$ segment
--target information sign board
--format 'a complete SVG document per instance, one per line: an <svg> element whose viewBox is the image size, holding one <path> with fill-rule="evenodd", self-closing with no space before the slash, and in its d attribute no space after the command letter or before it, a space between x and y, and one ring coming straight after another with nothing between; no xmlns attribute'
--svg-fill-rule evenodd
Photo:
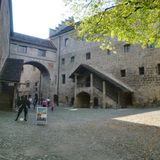
<svg viewBox="0 0 160 160"><path fill-rule="evenodd" d="M37 107L36 118L37 124L47 124L47 107Z"/></svg>

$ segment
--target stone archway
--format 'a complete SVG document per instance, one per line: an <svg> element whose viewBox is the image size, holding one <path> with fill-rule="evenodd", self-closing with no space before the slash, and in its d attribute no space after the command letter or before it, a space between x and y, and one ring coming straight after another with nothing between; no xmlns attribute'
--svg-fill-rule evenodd
<svg viewBox="0 0 160 160"><path fill-rule="evenodd" d="M35 94L38 94L39 100L43 99L41 98L47 98L49 96L50 92L50 82L51 80L49 72L47 68L42 64L38 62L34 61L28 61L24 63L23 68L25 68L21 75L21 84L25 86L26 84L22 82L29 81L31 85L27 87L29 88L28 89L25 94L30 95L32 95L33 98ZM23 92L23 91L24 90L20 91Z"/></svg>
<svg viewBox="0 0 160 160"><path fill-rule="evenodd" d="M76 97L76 105L77 107L86 108L90 108L90 95L88 93L84 92L80 92Z"/></svg>
<svg viewBox="0 0 160 160"><path fill-rule="evenodd" d="M50 75L48 69L42 64L38 62L34 61L28 61L23 64L25 65L31 65L39 69L42 75L49 78L50 80Z"/></svg>

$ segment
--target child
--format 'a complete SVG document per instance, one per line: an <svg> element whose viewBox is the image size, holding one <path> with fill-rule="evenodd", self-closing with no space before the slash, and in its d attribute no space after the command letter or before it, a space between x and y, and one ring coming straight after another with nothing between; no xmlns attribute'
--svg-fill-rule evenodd
<svg viewBox="0 0 160 160"><path fill-rule="evenodd" d="M54 108L54 100L52 100L50 106L51 104L51 109L53 112Z"/></svg>
<svg viewBox="0 0 160 160"><path fill-rule="evenodd" d="M42 102L42 106L45 107L47 107L47 100L44 99Z"/></svg>

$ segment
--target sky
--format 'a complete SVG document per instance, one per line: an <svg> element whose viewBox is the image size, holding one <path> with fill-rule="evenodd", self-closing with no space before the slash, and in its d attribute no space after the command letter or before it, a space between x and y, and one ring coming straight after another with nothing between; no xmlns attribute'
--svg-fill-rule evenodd
<svg viewBox="0 0 160 160"><path fill-rule="evenodd" d="M12 0L13 10L13 16L14 32L16 32L41 38L48 38L49 36L49 28L55 29L61 22L63 20L67 19L69 16L69 11L64 5L63 0Z"/></svg>

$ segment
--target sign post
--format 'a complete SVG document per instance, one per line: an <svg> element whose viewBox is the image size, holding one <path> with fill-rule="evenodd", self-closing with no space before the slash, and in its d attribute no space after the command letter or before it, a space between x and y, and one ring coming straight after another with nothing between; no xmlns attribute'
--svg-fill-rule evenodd
<svg viewBox="0 0 160 160"><path fill-rule="evenodd" d="M47 124L47 107L37 107L36 118L37 124Z"/></svg>

